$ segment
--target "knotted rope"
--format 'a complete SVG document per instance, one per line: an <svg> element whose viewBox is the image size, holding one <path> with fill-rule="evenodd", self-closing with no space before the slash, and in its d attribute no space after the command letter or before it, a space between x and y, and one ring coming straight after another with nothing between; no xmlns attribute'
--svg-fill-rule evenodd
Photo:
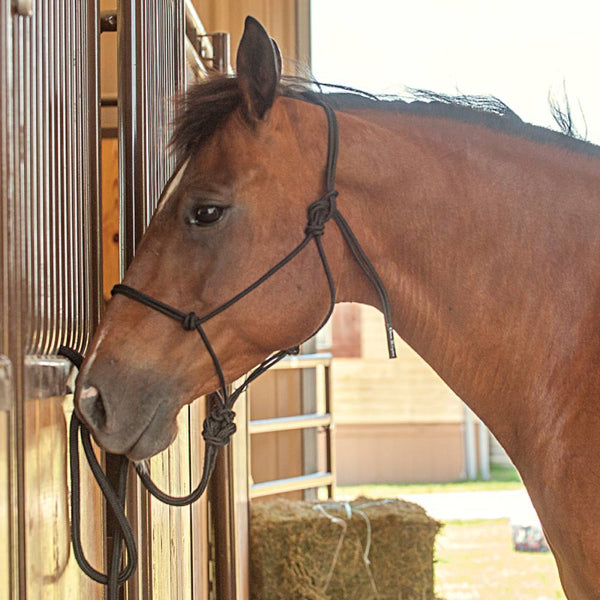
<svg viewBox="0 0 600 600"><path fill-rule="evenodd" d="M339 193L335 190L331 190L318 200L309 205L308 210L308 220L304 235L313 237L322 236L324 232L325 225L337 210L336 199Z"/></svg>

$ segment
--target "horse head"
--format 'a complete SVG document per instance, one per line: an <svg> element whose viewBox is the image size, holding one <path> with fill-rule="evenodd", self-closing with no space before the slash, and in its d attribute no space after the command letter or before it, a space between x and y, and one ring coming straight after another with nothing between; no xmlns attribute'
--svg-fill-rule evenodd
<svg viewBox="0 0 600 600"><path fill-rule="evenodd" d="M237 56L237 77L219 76L190 90L183 100L172 143L180 158L179 167L165 189L148 229L122 283L185 312L208 315L253 283L304 239L308 205L323 194L327 143L327 119L319 106L280 95L281 59L277 47L256 19L248 18ZM125 454L135 461L147 458L166 448L176 436L176 415L185 404L220 387L219 375L205 345L179 323L123 295L113 296L93 340L77 382L76 409L100 444L110 452ZM297 345L315 332L328 314L331 300L317 245L311 244L254 290L201 325L218 359L225 382L230 384L275 351ZM337 280L342 248L339 233L332 227L320 238L332 265L331 280Z"/></svg>

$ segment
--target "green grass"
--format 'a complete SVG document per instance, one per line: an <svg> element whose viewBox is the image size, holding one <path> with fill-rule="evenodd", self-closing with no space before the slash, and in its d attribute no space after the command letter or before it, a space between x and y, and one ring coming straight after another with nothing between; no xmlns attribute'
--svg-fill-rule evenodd
<svg viewBox="0 0 600 600"><path fill-rule="evenodd" d="M391 498L407 494L416 494L465 491L489 491L522 489L523 485L519 475L514 467L505 467L493 466L491 470L491 479L487 481L479 480L442 483L387 484L368 484L352 486L337 486L336 491L336 498L352 498L360 496L372 498Z"/></svg>
<svg viewBox="0 0 600 600"><path fill-rule="evenodd" d="M513 551L511 533L508 519L487 521L451 522L444 525L436 540L435 585L436 597L445 600L566 600L559 581L554 559L550 553L527 553Z"/></svg>

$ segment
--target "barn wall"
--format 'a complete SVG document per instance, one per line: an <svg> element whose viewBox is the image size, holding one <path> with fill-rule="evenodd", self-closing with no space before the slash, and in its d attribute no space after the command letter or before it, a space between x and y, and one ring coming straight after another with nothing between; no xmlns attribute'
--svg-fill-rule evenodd
<svg viewBox="0 0 600 600"><path fill-rule="evenodd" d="M284 68L294 69L293 61L298 60L305 64L309 63L308 48L308 31L302 28L308 26L308 0L238 0L234 2L227 2L220 0L193 0L197 10L202 17L208 32L227 31L231 33L232 62L235 66L236 50L242 35L246 16L251 15L258 19L277 42L284 58ZM285 65L286 58L290 61Z"/></svg>
<svg viewBox="0 0 600 600"><path fill-rule="evenodd" d="M337 471L338 483L371 483L410 481L449 481L464 477L463 404L438 376L408 345L396 336L398 358L392 361L388 357L382 315L372 307L352 305L341 306L342 312L359 308L360 334L360 358L334 358L332 366L332 392L335 410ZM358 337L354 334L353 339L356 345ZM338 324L346 321L338 317Z"/></svg>
<svg viewBox="0 0 600 600"><path fill-rule="evenodd" d="M399 337L395 337L398 357L391 361L388 357L382 316L376 309L366 306L360 306L361 358L335 358L333 368L333 385L336 407L336 419L339 424L372 422L421 423L461 423L463 419L463 406L461 401L429 366Z"/></svg>
<svg viewBox="0 0 600 600"><path fill-rule="evenodd" d="M102 242L103 254L102 258L103 266L103 298L106 303L110 298L110 292L114 285L120 282L119 239L119 159L118 138L108 135L103 137L101 145L102 161Z"/></svg>
<svg viewBox="0 0 600 600"><path fill-rule="evenodd" d="M391 483L434 482L457 481L464 477L464 448L461 425L449 423L373 423L365 425L348 424L338 425L336 433L337 479L338 485L348 485L370 483Z"/></svg>

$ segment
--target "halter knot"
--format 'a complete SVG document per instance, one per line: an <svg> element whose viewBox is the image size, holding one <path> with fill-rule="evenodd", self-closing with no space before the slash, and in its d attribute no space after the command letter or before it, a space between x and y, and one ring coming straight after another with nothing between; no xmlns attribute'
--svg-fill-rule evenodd
<svg viewBox="0 0 600 600"><path fill-rule="evenodd" d="M189 331L197 329L197 328L200 323L200 319L193 311L187 314L186 314L182 321L182 325L185 330Z"/></svg>
<svg viewBox="0 0 600 600"><path fill-rule="evenodd" d="M338 195L337 190L330 190L320 198L312 203L308 207L308 221L304 232L308 236L321 236L324 232L324 227L326 223L333 215L337 211L336 199Z"/></svg>
<svg viewBox="0 0 600 600"><path fill-rule="evenodd" d="M227 445L231 436L236 432L236 426L233 421L236 415L236 413L220 402L213 406L211 412L204 421L202 435L207 444L215 446L223 446Z"/></svg>

